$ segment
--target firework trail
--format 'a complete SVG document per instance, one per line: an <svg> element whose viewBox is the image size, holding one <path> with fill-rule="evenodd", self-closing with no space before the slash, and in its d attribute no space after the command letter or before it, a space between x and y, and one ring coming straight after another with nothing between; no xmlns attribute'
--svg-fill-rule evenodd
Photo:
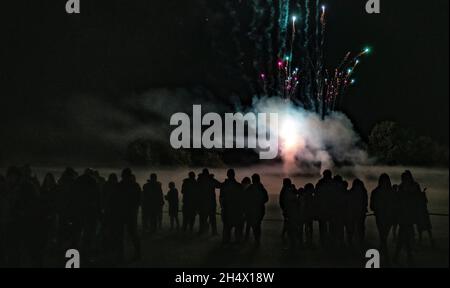
<svg viewBox="0 0 450 288"><path fill-rule="evenodd" d="M270 21L270 19L275 19L275 9L274 5L273 0L267 0L267 6L269 11L268 13L269 19L267 27L265 31L265 34L267 38L267 43L268 63L267 67L269 74L274 75L273 71L274 65L273 37L272 36L274 28L273 21ZM272 76L270 85L272 86L274 81L274 79Z"/></svg>
<svg viewBox="0 0 450 288"><path fill-rule="evenodd" d="M260 91L264 95L280 97L291 100L301 106L319 113L324 118L326 114L339 108L339 104L350 85L356 82L352 77L361 57L369 53L371 49L367 48L355 54L348 52L336 68L325 68L326 18L326 7L318 0L251 0L246 7L250 8L250 15L236 11L236 5L240 5L238 9L243 9L244 2L231 4L232 0L225 0L225 5L235 24L232 29L233 35L238 35L245 26L240 23L247 21L249 31L247 35L249 39L240 39L249 41L253 48L248 49L247 54L241 52L240 56L247 61L251 61L253 69L249 74L258 75L256 86L252 91ZM238 36L233 40L240 52L242 48ZM291 10L297 10L295 15L291 15ZM249 55L254 58L248 60Z"/></svg>
<svg viewBox="0 0 450 288"><path fill-rule="evenodd" d="M288 0L279 0L279 37L280 45L279 50L281 54L278 56L282 57L282 53L286 52L287 35L287 31L289 23L289 13L290 5L289 7L290 1Z"/></svg>

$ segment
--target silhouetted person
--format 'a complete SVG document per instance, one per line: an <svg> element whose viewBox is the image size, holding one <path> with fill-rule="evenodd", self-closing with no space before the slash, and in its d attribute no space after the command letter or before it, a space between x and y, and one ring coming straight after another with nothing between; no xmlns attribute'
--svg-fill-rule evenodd
<svg viewBox="0 0 450 288"><path fill-rule="evenodd" d="M248 212L248 222L252 229L254 235L256 247L260 245L261 233L261 223L265 214L265 204L269 200L267 191L261 182L259 174L252 174L252 183L248 189L248 205L249 203Z"/></svg>
<svg viewBox="0 0 450 288"><path fill-rule="evenodd" d="M117 175L113 173L109 175L108 179L104 185L103 190L104 211L105 233L106 241L105 241L107 256L111 263L115 263L123 261L123 240L123 232L125 220L125 216L123 207L124 203L123 202L125 197L120 189Z"/></svg>
<svg viewBox="0 0 450 288"><path fill-rule="evenodd" d="M299 240L302 245L301 231L300 233L301 225L301 212L300 201L299 196L295 188L292 184L290 179L287 178L283 180L283 186L282 190L280 194L280 206L282 207L285 220L285 228L287 232L289 238L289 242L290 248L294 248Z"/></svg>
<svg viewBox="0 0 450 288"><path fill-rule="evenodd" d="M100 240L103 245L106 240L105 237L105 228L104 217L105 209L106 195L104 195L104 186L106 182L105 178L101 176L98 170L94 170L93 173L93 177L96 181L98 186L99 194L99 222Z"/></svg>
<svg viewBox="0 0 450 288"><path fill-rule="evenodd" d="M241 182L242 187L243 191L243 202L244 220L243 222L244 240L247 241L249 237L251 227L248 221L249 208L250 204L249 205L248 189L251 184L251 179L248 177L244 177Z"/></svg>
<svg viewBox="0 0 450 288"><path fill-rule="evenodd" d="M285 200L288 191L289 192L292 188L292 183L290 179L286 178L283 181L283 183L282 188L279 194L279 203L282 213L283 220L283 224L281 236L284 238L286 234L288 231L288 221L285 206L286 201Z"/></svg>
<svg viewBox="0 0 450 288"><path fill-rule="evenodd" d="M74 185L75 181L78 176L77 172L71 167L67 167L62 174L58 181L57 185L57 189L56 206L58 217L58 243L61 249L68 249L72 243L68 243L72 237L73 233L73 225L72 220L73 216L76 212L72 204L73 192Z"/></svg>
<svg viewBox="0 0 450 288"><path fill-rule="evenodd" d="M173 230L175 222L177 230L179 229L179 221L178 217L179 201L178 190L176 189L175 184L174 182L170 182L168 185L169 189L165 197L168 203L169 209L170 225L170 229Z"/></svg>
<svg viewBox="0 0 450 288"><path fill-rule="evenodd" d="M202 173L198 175L197 181L199 189L198 204L198 209L200 220L200 226L199 233L201 234L208 231L208 222L211 227L212 235L217 235L216 212L216 195L215 190L220 187L220 182L214 179L214 175L210 174L207 169L203 169Z"/></svg>
<svg viewBox="0 0 450 288"><path fill-rule="evenodd" d="M356 233L357 240L360 245L363 243L365 235L365 222L368 205L368 194L363 182L359 179L355 179L350 190L348 190L347 200L347 204L345 208L346 214L345 225L347 237L347 241L351 246L353 243L354 236Z"/></svg>
<svg viewBox="0 0 450 288"><path fill-rule="evenodd" d="M303 203L302 208L303 206L304 223L305 241L307 246L312 246L313 242L313 222L315 218L315 198L314 200L315 189L313 183L309 183L304 186L303 193L299 194L302 200L301 203Z"/></svg>
<svg viewBox="0 0 450 288"><path fill-rule="evenodd" d="M100 216L100 192L98 184L91 169L86 169L83 175L79 176L75 181L73 189L74 213L72 219L74 227L74 232L75 232L73 240L74 247L81 245L82 250L80 253L84 252L85 258L90 257L92 247L96 234L98 223Z"/></svg>
<svg viewBox="0 0 450 288"><path fill-rule="evenodd" d="M331 244L335 246L339 246L343 245L344 239L344 231L345 203L347 188L348 184L344 181L340 175L336 175L333 179L333 188L330 195L331 197L328 204L330 211L330 236Z"/></svg>
<svg viewBox="0 0 450 288"><path fill-rule="evenodd" d="M8 267L17 267L25 263L21 261L25 258L30 260L31 266L41 266L40 259L39 243L36 238L38 231L38 189L37 182L32 178L28 172L15 167L10 167L7 172L6 181L6 195L8 203L6 214L6 249L6 262Z"/></svg>
<svg viewBox="0 0 450 288"><path fill-rule="evenodd" d="M142 220L143 224L143 228L147 230L152 233L155 232L158 227L159 218L164 204L163 194L162 190L161 183L157 181L157 174L151 174L149 179L145 185L144 183L143 189L142 206L143 216Z"/></svg>
<svg viewBox="0 0 450 288"><path fill-rule="evenodd" d="M418 204L417 227L419 239L419 243L422 244L422 236L423 232L427 232L431 246L433 247L434 246L434 242L432 234L432 227L429 213L428 208L428 199L426 195L426 191L427 189L426 188L417 195L418 199L417 198Z"/></svg>
<svg viewBox="0 0 450 288"><path fill-rule="evenodd" d="M193 227L195 222L195 218L197 213L198 193L198 186L197 182L195 178L195 173L191 171L188 175L188 178L184 179L183 181L181 193L183 194L183 205L182 209L183 215L183 223L182 227L183 231L190 230L188 231L193 231Z"/></svg>
<svg viewBox="0 0 450 288"><path fill-rule="evenodd" d="M401 200L398 209L398 220L399 228L396 249L394 258L396 262L402 249L406 249L407 258L409 264L412 264L413 259L412 250L412 242L414 238L414 226L417 222L418 208L418 195L422 192L419 184L415 182L410 171L405 171L401 176L401 182L398 193Z"/></svg>
<svg viewBox="0 0 450 288"><path fill-rule="evenodd" d="M40 193L39 197L40 199L40 217L42 222L42 226L40 230L41 242L41 250L44 250L50 242L56 240L57 218L56 202L57 192L57 184L54 175L50 173L47 173L40 188Z"/></svg>
<svg viewBox="0 0 450 288"><path fill-rule="evenodd" d="M317 217L319 224L319 232L320 242L323 247L327 243L330 236L330 232L332 216L332 200L335 187L332 177L332 174L330 170L325 170L323 173L323 177L317 182L315 189L315 195L317 207Z"/></svg>
<svg viewBox="0 0 450 288"><path fill-rule="evenodd" d="M370 206L371 210L375 213L376 222L378 230L380 241L380 247L381 251L385 256L388 262L389 260L389 256L387 243L387 239L391 228L393 224L394 214L394 205L395 197L390 178L387 174L384 173L379 177L378 186L372 191L370 201Z"/></svg>
<svg viewBox="0 0 450 288"><path fill-rule="evenodd" d="M239 242L242 238L242 227L244 219L243 194L243 189L241 184L235 180L235 172L232 168L227 171L227 179L223 183L220 190L220 201L222 214L223 228L223 244L227 244L230 243L231 237L231 232L234 227L236 241Z"/></svg>
<svg viewBox="0 0 450 288"><path fill-rule="evenodd" d="M7 201L6 184L6 180L4 176L0 174L0 266L2 266L3 267L5 259L5 254L6 252L5 248L6 227L6 223L7 215L5 215L7 207Z"/></svg>
<svg viewBox="0 0 450 288"><path fill-rule="evenodd" d="M22 177L33 184L35 188L39 189L40 185L39 179L37 177L33 172L31 166L27 164L22 167L21 168Z"/></svg>
<svg viewBox="0 0 450 288"><path fill-rule="evenodd" d="M139 185L136 181L135 177L132 173L131 169L127 168L122 171L122 178L119 184L119 190L121 194L122 202L123 216L124 222L121 230L122 234L121 240L122 242L120 254L123 259L124 255L124 246L123 227L129 235L135 250L135 253L133 259L136 260L140 259L141 255L141 249L140 240L138 236L137 229L137 222L138 210L141 203L141 190Z"/></svg>

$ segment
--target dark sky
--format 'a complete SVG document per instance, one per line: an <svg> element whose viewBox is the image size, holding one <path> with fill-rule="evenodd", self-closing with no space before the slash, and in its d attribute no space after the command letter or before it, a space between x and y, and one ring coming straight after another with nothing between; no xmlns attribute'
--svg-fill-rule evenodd
<svg viewBox="0 0 450 288"><path fill-rule="evenodd" d="M0 139L4 156L40 141L40 149L51 151L58 142L46 133L50 130L59 132L60 137L84 138L75 131L70 131L70 120L65 118L61 110L75 94L82 101L96 97L118 107L124 97L128 98L154 88L204 87L214 93L228 91L227 75L211 49L210 20L211 16L202 4L214 1L189 0L117 1L81 0L81 15L67 15L64 8L66 0L9 0L2 3L1 16L1 110ZM378 120L394 120L423 134L431 136L448 145L448 0L381 0L381 15L367 15L364 10L365 0L324 0L328 8L327 60L335 64L348 49L358 50L369 44L373 49L372 55L364 60L357 74L357 83L345 100L344 109L362 135L366 136ZM95 108L86 105L87 113L98 113Z"/></svg>

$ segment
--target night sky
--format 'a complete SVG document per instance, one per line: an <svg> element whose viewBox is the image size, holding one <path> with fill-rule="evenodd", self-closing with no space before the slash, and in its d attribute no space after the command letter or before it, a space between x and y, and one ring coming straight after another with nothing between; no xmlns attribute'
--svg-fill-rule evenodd
<svg viewBox="0 0 450 288"><path fill-rule="evenodd" d="M156 88L183 88L202 87L221 98L235 92L235 88L212 47L211 20L218 15L210 15L204 4L212 1L191 0L109 1L81 0L81 15L69 15L64 12L65 0L13 0L1 4L1 55L0 156L20 154L24 150L30 150L35 154L57 151L67 138L73 145L69 152L91 150L89 139L83 138L83 131L75 129L62 111L75 95L81 103L95 98L126 112L128 107L120 107L122 101ZM369 44L374 52L364 60L357 74L357 83L346 97L343 110L353 121L357 130L365 139L375 123L382 120L393 120L422 134L431 136L442 143L448 144L448 76L448 0L381 0L381 15L368 15L364 10L366 0L329 0L323 2L328 6L327 62L334 65L349 48L356 51ZM86 104L86 113L103 113ZM224 34L223 43L229 41Z"/></svg>

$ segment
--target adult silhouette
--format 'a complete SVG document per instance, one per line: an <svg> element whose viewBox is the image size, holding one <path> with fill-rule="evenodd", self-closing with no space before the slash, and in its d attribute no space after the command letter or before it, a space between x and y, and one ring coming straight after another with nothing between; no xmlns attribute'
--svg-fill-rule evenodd
<svg viewBox="0 0 450 288"><path fill-rule="evenodd" d="M283 214L285 218L285 228L287 232L289 238L289 242L290 248L294 248L299 240L302 246L301 226L301 212L300 201L299 196L296 189L292 184L290 179L286 178L283 181L283 186L282 190L280 194L280 205L283 210Z"/></svg>
<svg viewBox="0 0 450 288"><path fill-rule="evenodd" d="M261 223L265 214L265 204L269 200L267 191L264 186L261 182L259 174L252 174L252 183L248 189L248 205L249 203L248 212L248 222L252 229L255 240L256 247L260 245L261 235Z"/></svg>
<svg viewBox="0 0 450 288"><path fill-rule="evenodd" d="M374 212L379 235L380 247L381 251L385 256L388 262L389 260L389 253L387 244L387 240L390 230L392 227L394 220L395 197L390 178L387 174L384 173L379 176L378 186L372 191L370 199L370 209Z"/></svg>
<svg viewBox="0 0 450 288"><path fill-rule="evenodd" d="M123 259L124 251L123 234L124 228L129 235L135 250L133 258L135 260L139 260L141 256L141 249L140 240L138 236L137 229L137 219L139 206L141 205L141 189L139 185L136 181L131 169L127 168L122 171L121 180L119 184L119 189L121 196L122 201L123 217L123 223L120 230L122 236L120 237L121 241L121 249L120 254Z"/></svg>
<svg viewBox="0 0 450 288"><path fill-rule="evenodd" d="M198 210L200 219L200 223L199 234L207 232L210 224L212 235L217 235L216 212L216 195L215 190L220 188L220 182L214 178L214 175L209 173L208 169L205 168L198 176L197 181L199 190L198 203Z"/></svg>
<svg viewBox="0 0 450 288"><path fill-rule="evenodd" d="M124 256L123 253L123 240L124 234L123 232L125 220L125 215L123 207L124 203L123 202L125 197L123 196L119 186L118 176L114 173L111 173L103 188L105 212L104 210L105 223L106 253L107 258L113 263L117 263L123 261Z"/></svg>
<svg viewBox="0 0 450 288"><path fill-rule="evenodd" d="M429 213L428 208L428 199L426 193L426 188L419 193L418 192L417 199L418 203L417 227L419 239L419 243L421 246L422 242L422 236L423 232L427 232L430 243L433 248L434 244L435 246L432 233L432 227Z"/></svg>
<svg viewBox="0 0 450 288"><path fill-rule="evenodd" d="M168 185L169 189L165 197L168 203L169 209L170 225L170 229L173 230L174 226L174 222L178 231L179 227L178 211L179 207L179 199L178 190L177 190L174 182L170 182Z"/></svg>
<svg viewBox="0 0 450 288"><path fill-rule="evenodd" d="M69 249L72 243L70 243L73 233L73 225L72 219L74 214L76 213L75 208L72 204L73 203L72 199L74 198L74 184L78 174L73 168L67 167L63 172L58 180L57 184L56 207L57 212L58 216L58 245L63 249Z"/></svg>
<svg viewBox="0 0 450 288"><path fill-rule="evenodd" d="M243 189L241 184L235 180L235 172L232 168L227 171L227 179L222 183L220 191L220 202L222 214L223 228L223 244L228 244L231 240L231 232L234 227L236 241L239 242L242 238L242 233L244 217L243 196Z"/></svg>
<svg viewBox="0 0 450 288"><path fill-rule="evenodd" d="M411 172L407 170L401 176L401 182L399 186L399 194L400 202L398 208L398 221L399 227L398 236L394 259L397 263L401 249L406 249L407 259L409 264L412 264L413 260L412 242L414 238L414 224L417 224L419 207L418 204L418 198L422 192L419 184L415 182Z"/></svg>
<svg viewBox="0 0 450 288"><path fill-rule="evenodd" d="M92 248L95 238L97 229L98 221L100 217L100 188L94 176L93 170L89 168L85 170L84 174L80 176L75 180L72 193L72 217L74 232L72 240L74 247L79 247L80 244L82 252L87 258L91 256Z"/></svg>
<svg viewBox="0 0 450 288"><path fill-rule="evenodd" d="M315 194L317 213L317 217L319 224L319 240L321 245L323 246L327 243L330 236L330 232L332 216L332 202L333 194L335 190L335 185L332 178L332 172L329 170L325 170L322 175L323 176L316 185L315 190Z"/></svg>
<svg viewBox="0 0 450 288"><path fill-rule="evenodd" d="M335 246L340 246L344 244L344 230L345 204L347 188L348 184L340 175L336 175L333 179L333 189L331 190L329 207L331 215L330 222L331 226L330 230L331 238L331 244Z"/></svg>
<svg viewBox="0 0 450 288"><path fill-rule="evenodd" d="M55 244L54 240L56 240L57 218L56 202L57 192L57 184L54 175L51 173L47 173L45 176L39 191L39 216L40 226L39 236L40 244L39 250L44 251L49 243ZM44 257L41 255L41 259Z"/></svg>
<svg viewBox="0 0 450 288"><path fill-rule="evenodd" d="M347 241L351 246L353 243L354 237L356 233L357 240L360 245L363 243L365 234L365 222L366 214L368 210L368 194L363 182L359 179L354 179L352 186L350 190L348 190L346 205L345 209L346 213L345 222L345 228L347 236Z"/></svg>
<svg viewBox="0 0 450 288"><path fill-rule="evenodd" d="M7 172L6 179L6 195L8 204L5 211L6 219L6 262L8 267L20 267L24 258L29 259L32 266L39 266L39 248L36 236L39 230L38 213L38 192L39 186L35 186L38 184L31 176L26 169L20 169L16 167L10 167Z"/></svg>
<svg viewBox="0 0 450 288"><path fill-rule="evenodd" d="M286 234L288 231L288 223L286 207L285 208L287 194L292 190L292 184L291 179L287 178L286 177L283 181L282 188L279 194L279 205L281 209L283 220L283 224L281 236L284 238Z"/></svg>
<svg viewBox="0 0 450 288"><path fill-rule="evenodd" d="M6 186L6 180L4 176L0 174L0 266L4 266L5 256L5 241L6 225L5 221L7 216L5 213L7 207Z"/></svg>
<svg viewBox="0 0 450 288"><path fill-rule="evenodd" d="M188 178L184 179L183 181L181 193L183 194L183 205L182 209L183 215L183 223L182 228L185 232L187 229L192 232L198 208L197 206L198 200L198 184L195 178L195 173L191 171L188 175Z"/></svg>
<svg viewBox="0 0 450 288"><path fill-rule="evenodd" d="M151 233L154 233L158 227L158 223L159 219L164 203L162 188L161 183L157 179L157 174L152 173L147 181L147 183L143 185L142 208L142 217L143 229Z"/></svg>

